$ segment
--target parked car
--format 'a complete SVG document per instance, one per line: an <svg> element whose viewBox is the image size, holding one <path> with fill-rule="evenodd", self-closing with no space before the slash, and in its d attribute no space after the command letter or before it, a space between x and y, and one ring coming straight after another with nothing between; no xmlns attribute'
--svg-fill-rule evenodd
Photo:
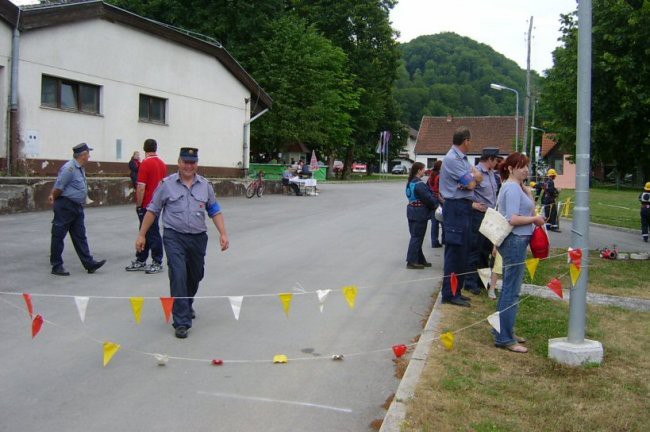
<svg viewBox="0 0 650 432"><path fill-rule="evenodd" d="M354 162L352 165L352 172L357 173L366 173L367 171L367 165L364 163L360 163Z"/></svg>
<svg viewBox="0 0 650 432"><path fill-rule="evenodd" d="M332 167L332 171L336 174L341 173L343 170L344 165L342 161L336 160L333 163Z"/></svg>
<svg viewBox="0 0 650 432"><path fill-rule="evenodd" d="M400 164L393 167L391 171L393 175L394 174L407 174L408 172L408 170L406 166Z"/></svg>

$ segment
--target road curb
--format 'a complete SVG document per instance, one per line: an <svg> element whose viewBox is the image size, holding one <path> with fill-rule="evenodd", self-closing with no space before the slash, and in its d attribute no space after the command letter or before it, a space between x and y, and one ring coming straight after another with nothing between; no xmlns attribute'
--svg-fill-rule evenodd
<svg viewBox="0 0 650 432"><path fill-rule="evenodd" d="M406 404L413 396L422 372L424 368L432 345L435 338L423 338L423 334L433 334L441 319L441 298L438 290L438 294L431 313L424 328L421 333L415 349L412 354L407 368L404 375L399 384L397 391L383 420L380 432L399 432L404 421L406 413Z"/></svg>

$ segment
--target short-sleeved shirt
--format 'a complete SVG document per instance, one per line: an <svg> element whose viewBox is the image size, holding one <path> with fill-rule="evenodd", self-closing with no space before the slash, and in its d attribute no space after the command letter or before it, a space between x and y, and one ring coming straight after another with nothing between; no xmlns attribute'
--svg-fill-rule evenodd
<svg viewBox="0 0 650 432"><path fill-rule="evenodd" d="M196 175L190 188L182 182L179 174L175 173L165 178L156 190L147 210L159 216L162 211L162 220L164 227L185 234L199 234L207 231L205 219L206 214L211 218L221 212L221 207L217 201L213 187L203 176Z"/></svg>
<svg viewBox="0 0 650 432"><path fill-rule="evenodd" d="M497 195L498 187L494 172L493 170L489 170L481 161L476 168L483 174L483 179L480 183L479 182L474 190L474 202L485 204L491 208L495 208Z"/></svg>
<svg viewBox="0 0 650 432"><path fill-rule="evenodd" d="M54 187L54 188L62 191L61 196L65 197L79 204L85 204L87 196L87 184L85 170L74 158L64 164L59 171Z"/></svg>
<svg viewBox="0 0 650 432"><path fill-rule="evenodd" d="M507 181L502 184L498 199L498 210L510 223L513 215L528 216L534 216L535 205L533 200L524 192L519 184L515 182ZM534 228L534 224L530 224L515 226L512 232L517 235L531 235Z"/></svg>
<svg viewBox="0 0 650 432"><path fill-rule="evenodd" d="M466 155L454 144L443 159L439 182L440 194L446 199L473 199L473 191L465 188L463 180L471 176L472 168Z"/></svg>
<svg viewBox="0 0 650 432"><path fill-rule="evenodd" d="M152 155L145 158L140 165L138 173L138 178L137 182L145 185L145 189L143 199L141 205L143 208L147 208L153 197L154 192L160 183L167 175L167 165L156 155Z"/></svg>

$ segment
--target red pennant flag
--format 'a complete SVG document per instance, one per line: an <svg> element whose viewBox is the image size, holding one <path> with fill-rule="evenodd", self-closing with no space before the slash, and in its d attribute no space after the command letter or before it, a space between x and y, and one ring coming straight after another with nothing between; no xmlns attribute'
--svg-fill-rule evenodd
<svg viewBox="0 0 650 432"><path fill-rule="evenodd" d="M395 355L398 358L402 356L406 353L407 349L406 345L402 344L398 345L394 345L392 348Z"/></svg>
<svg viewBox="0 0 650 432"><path fill-rule="evenodd" d="M35 338L36 336L40 331L43 323L43 319L41 315L39 314L34 317L32 323L32 338Z"/></svg>
<svg viewBox="0 0 650 432"><path fill-rule="evenodd" d="M451 276L450 283L453 296L456 296L457 291L458 287L458 282L457 275L453 272L452 271Z"/></svg>
<svg viewBox="0 0 650 432"><path fill-rule="evenodd" d="M573 250L569 250L569 256L572 263L579 269L581 268L582 250L583 249L577 249Z"/></svg>
<svg viewBox="0 0 650 432"><path fill-rule="evenodd" d="M31 295L27 293L23 293L23 295L27 308L30 318L33 318L33 308L32 299Z"/></svg>
<svg viewBox="0 0 650 432"><path fill-rule="evenodd" d="M160 298L165 316L166 322L169 323L171 317L174 300L174 298L172 297L160 297Z"/></svg>
<svg viewBox="0 0 650 432"><path fill-rule="evenodd" d="M561 298L563 298L563 294L561 281L556 278L554 278L547 284L547 288L548 287Z"/></svg>

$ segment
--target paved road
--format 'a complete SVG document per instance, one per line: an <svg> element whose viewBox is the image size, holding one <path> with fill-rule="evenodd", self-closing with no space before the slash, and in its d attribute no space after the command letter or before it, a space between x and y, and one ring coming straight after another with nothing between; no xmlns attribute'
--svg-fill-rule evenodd
<svg viewBox="0 0 650 432"><path fill-rule="evenodd" d="M131 261L136 231L136 214L131 206L88 209L86 215L91 249L96 258L108 258L108 264L94 275L85 274L69 242L64 255L70 278L49 275L49 236L51 212L33 213L0 217L0 292L33 293L36 312L49 321L33 341L22 297L0 294L0 431L190 431L363 431L386 413L381 406L397 389L391 345L410 342L420 332L421 322L431 303L435 275L441 274L441 250L424 249L434 269L406 270L404 259L408 237L402 184L389 184L323 185L319 197L266 196L261 199L227 198L222 200L232 248L225 253L218 252L217 230L211 227L206 273L199 294L205 296L245 296L239 321L235 320L226 298L200 299L195 303L198 316L187 340L175 339L170 325L165 324L158 300L146 300L140 326L135 324L128 296L154 297L168 295L167 274L150 275L127 273L122 269ZM350 311L339 289L351 283L359 286L356 310ZM101 341L121 343L122 349L103 369ZM285 316L277 292L312 292L294 297L289 319ZM72 296L91 296L85 323L80 321ZM172 360L162 368L147 352L199 360ZM332 289L321 314L315 290ZM208 364L211 358L244 361L219 367ZM286 365L271 364L274 354L285 354L292 360ZM345 354L342 362L329 360L331 354ZM56 294L64 297L41 297L36 294Z"/></svg>
<svg viewBox="0 0 650 432"><path fill-rule="evenodd" d="M638 231L626 230L616 230L600 225L590 225L589 232L589 240L590 249L595 250L616 245L621 252L650 252L650 243L646 243L642 241L640 227ZM550 232L551 247L559 247L563 248L571 246L572 242L572 220L561 219L561 233Z"/></svg>

